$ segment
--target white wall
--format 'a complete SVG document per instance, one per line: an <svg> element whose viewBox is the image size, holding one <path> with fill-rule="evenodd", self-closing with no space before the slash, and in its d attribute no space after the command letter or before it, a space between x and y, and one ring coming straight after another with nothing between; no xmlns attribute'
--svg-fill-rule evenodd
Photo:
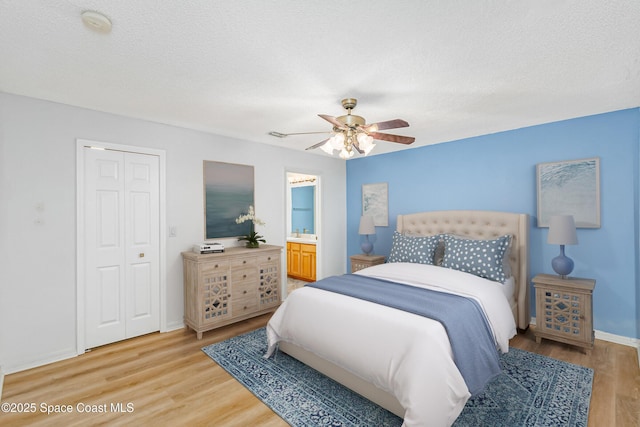
<svg viewBox="0 0 640 427"><path fill-rule="evenodd" d="M203 239L203 193L202 162L208 160L254 165L256 214L267 223L261 230L269 244L285 246L285 170L309 170L321 176L323 186L322 215L323 226L322 269L324 276L346 272L346 167L342 160L250 142L18 96L0 93L0 365L9 373L76 355L76 142L77 138L166 150L167 225L176 227L178 236L167 239L167 324L169 329L181 327L183 314L182 265L180 253Z"/></svg>

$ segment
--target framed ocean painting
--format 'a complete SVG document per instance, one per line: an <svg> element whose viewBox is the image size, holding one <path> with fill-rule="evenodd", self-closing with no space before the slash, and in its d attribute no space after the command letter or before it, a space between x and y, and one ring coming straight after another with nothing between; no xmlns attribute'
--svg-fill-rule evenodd
<svg viewBox="0 0 640 427"><path fill-rule="evenodd" d="M600 158L589 158L576 160L544 163L537 164L537 205L538 227L549 227L549 218L553 215L573 215L577 228L600 228Z"/></svg>
<svg viewBox="0 0 640 427"><path fill-rule="evenodd" d="M235 219L248 212L249 206L254 206L254 167L252 166L212 161L204 161L203 169L204 183L204 195L205 239L236 237L249 234L251 230L251 222L247 221L237 225Z"/></svg>
<svg viewBox="0 0 640 427"><path fill-rule="evenodd" d="M374 184L364 184L362 187L362 216L373 216L375 226L388 226L388 183L376 183Z"/></svg>

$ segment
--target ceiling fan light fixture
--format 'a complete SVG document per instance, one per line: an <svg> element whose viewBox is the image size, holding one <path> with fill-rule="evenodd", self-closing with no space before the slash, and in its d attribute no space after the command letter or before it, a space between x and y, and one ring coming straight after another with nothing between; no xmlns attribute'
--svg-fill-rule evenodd
<svg viewBox="0 0 640 427"><path fill-rule="evenodd" d="M367 125L366 121L363 117L351 114L352 110L356 105L358 101L354 98L347 98L342 100L342 106L347 110L347 114L342 116L336 117L324 114L317 115L333 125L331 137L307 148L307 150L322 147L323 151L329 154L333 154L334 149L339 152L339 157L343 159L348 159L354 156L355 151L365 156L369 154L376 145L373 140L381 140L395 143L410 144L415 141L415 137L410 137L379 132L379 130L383 130L407 127L410 125L404 120L400 119L388 120Z"/></svg>
<svg viewBox="0 0 640 427"><path fill-rule="evenodd" d="M363 151L365 156L369 154L373 149L376 145L373 141L373 137L364 133L359 133L357 137L359 148Z"/></svg>
<svg viewBox="0 0 640 427"><path fill-rule="evenodd" d="M345 148L344 148L340 151L339 156L339 157L345 160L350 158L353 157L354 154L353 150L348 150Z"/></svg>
<svg viewBox="0 0 640 427"><path fill-rule="evenodd" d="M357 138L359 144L362 145L368 145L372 143L373 141L373 137L364 133L358 133Z"/></svg>
<svg viewBox="0 0 640 427"><path fill-rule="evenodd" d="M345 138L344 134L341 131L340 133L336 133L330 140L330 144L334 150L341 150L344 146L344 142ZM329 144L324 144L327 145Z"/></svg>
<svg viewBox="0 0 640 427"><path fill-rule="evenodd" d="M324 152L330 155L333 155L334 149L334 148L330 141L328 142L330 143L326 143L319 147L324 151Z"/></svg>

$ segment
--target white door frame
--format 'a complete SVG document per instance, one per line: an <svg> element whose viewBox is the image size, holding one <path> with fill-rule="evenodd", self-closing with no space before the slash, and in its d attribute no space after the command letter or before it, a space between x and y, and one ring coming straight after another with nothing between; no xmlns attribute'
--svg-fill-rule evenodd
<svg viewBox="0 0 640 427"><path fill-rule="evenodd" d="M76 222L77 226L76 235L76 287L77 309L76 318L77 322L76 337L76 354L83 354L85 350L85 292L84 273L85 261L84 230L85 226L84 219L84 151L85 147L151 155L155 155L159 157L159 262L159 270L160 304L159 310L160 320L160 332L167 332L166 305L166 237L167 232L166 221L166 152L161 150L135 146L117 144L81 139L76 139Z"/></svg>
<svg viewBox="0 0 640 427"><path fill-rule="evenodd" d="M316 279L319 280L323 278L323 268L322 245L323 247L322 230L323 219L322 212L322 174L318 171L303 170L298 168L290 167L286 167L284 172L285 190L285 250L286 253L286 241L291 231L287 219L290 214L291 209L290 200L290 194L286 194L289 190L288 178L288 174L291 173L313 176L317 177L315 196L315 233L318 238L316 244ZM285 269L284 274L283 295L287 296L287 262L285 253L284 261Z"/></svg>

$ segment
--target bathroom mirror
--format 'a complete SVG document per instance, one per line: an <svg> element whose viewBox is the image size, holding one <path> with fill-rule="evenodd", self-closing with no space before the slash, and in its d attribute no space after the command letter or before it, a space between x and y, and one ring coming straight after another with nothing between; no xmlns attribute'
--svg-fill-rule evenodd
<svg viewBox="0 0 640 427"><path fill-rule="evenodd" d="M315 185L307 185L305 186L299 186L291 187L291 234L315 234Z"/></svg>

